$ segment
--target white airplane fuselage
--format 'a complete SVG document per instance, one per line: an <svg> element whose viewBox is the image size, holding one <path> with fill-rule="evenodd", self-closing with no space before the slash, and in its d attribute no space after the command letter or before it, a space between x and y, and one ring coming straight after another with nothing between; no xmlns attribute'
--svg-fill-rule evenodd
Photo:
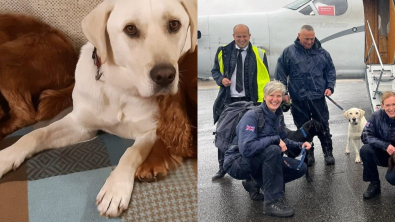
<svg viewBox="0 0 395 222"><path fill-rule="evenodd" d="M233 41L233 29L236 24L244 24L248 26L250 30L251 36L250 42L255 46L265 49L267 55L270 75L273 76L276 68L277 60L285 48L294 43L302 26L307 24L313 26L317 39L322 43L322 47L330 53L333 60L338 78L362 78L365 74L366 66L364 62L365 43L364 10L362 0L348 1L347 11L341 15L331 16L319 14L311 1L301 8L311 4L314 13L306 16L298 11L301 9L293 10L286 8L282 8L273 12L265 13L243 14L198 16L198 26L201 36L198 40L198 78L207 78L211 77L211 70L213 66L215 54L219 46L225 45Z"/></svg>

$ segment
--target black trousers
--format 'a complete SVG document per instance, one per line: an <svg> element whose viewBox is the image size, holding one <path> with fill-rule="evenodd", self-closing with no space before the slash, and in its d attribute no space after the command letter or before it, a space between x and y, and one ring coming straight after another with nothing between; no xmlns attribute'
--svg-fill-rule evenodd
<svg viewBox="0 0 395 222"><path fill-rule="evenodd" d="M379 181L379 177L378 170L377 166L388 167L388 159L390 156L386 151L378 148L376 148L368 144L364 144L361 148L360 150L360 154L363 164L363 181L368 182L375 181ZM394 168L391 172L387 172L385 177L388 182L392 185L395 185L395 170Z"/></svg>
<svg viewBox="0 0 395 222"><path fill-rule="evenodd" d="M284 184L304 176L307 170L307 166L304 162L299 170L296 169L300 162L299 160L287 157L282 158L280 146L274 145L270 145L263 150L263 152L252 157L248 158L242 156L241 154L237 155L225 155L225 159L224 168L229 175L234 178L240 180L254 178L264 192L264 202L271 202L279 199L284 196Z"/></svg>

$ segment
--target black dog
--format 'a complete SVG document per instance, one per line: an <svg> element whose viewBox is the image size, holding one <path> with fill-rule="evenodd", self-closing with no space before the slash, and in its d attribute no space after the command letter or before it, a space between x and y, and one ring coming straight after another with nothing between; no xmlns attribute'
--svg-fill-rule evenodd
<svg viewBox="0 0 395 222"><path fill-rule="evenodd" d="M302 125L303 126L295 131L292 131L286 128L285 130L289 139L299 142L306 142L304 141L312 142L314 136L322 136L323 132L323 128L322 124L317 121L313 119L313 120L308 121ZM295 153L287 152L287 156L293 158L297 157L300 153ZM312 180L307 170L306 174L306 178L308 182L312 182ZM305 158L304 161L307 165L307 158ZM313 148L313 143L312 146Z"/></svg>

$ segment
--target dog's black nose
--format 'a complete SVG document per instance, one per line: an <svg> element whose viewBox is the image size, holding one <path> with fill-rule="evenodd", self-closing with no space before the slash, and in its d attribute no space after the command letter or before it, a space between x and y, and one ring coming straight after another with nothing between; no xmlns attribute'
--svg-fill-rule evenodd
<svg viewBox="0 0 395 222"><path fill-rule="evenodd" d="M158 64L160 65L156 65L151 69L150 74L151 79L159 85L164 86L171 84L175 78L176 73L176 69L172 65L168 64Z"/></svg>

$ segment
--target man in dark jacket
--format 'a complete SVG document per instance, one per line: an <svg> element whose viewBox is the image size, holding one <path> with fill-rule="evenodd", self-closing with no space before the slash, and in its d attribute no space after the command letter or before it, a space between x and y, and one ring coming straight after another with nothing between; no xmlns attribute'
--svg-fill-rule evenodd
<svg viewBox="0 0 395 222"><path fill-rule="evenodd" d="M238 101L252 101L258 104L263 101L263 89L266 83L270 81L270 79L265 51L252 45L249 41L251 35L247 26L242 24L234 26L234 41L227 45L219 47L215 57L214 65L212 71L212 75L218 86L220 86L219 92L213 107L213 111L214 123L216 123L225 105ZM222 167L224 155L219 149L218 151L219 171L211 178L214 179L222 178L225 174L225 172Z"/></svg>
<svg viewBox="0 0 395 222"><path fill-rule="evenodd" d="M302 146L309 150L312 146L307 142L296 142L288 139L286 135L283 113L280 107L285 90L284 85L278 81L273 81L265 85L265 101L259 106L263 111L263 116L265 121L262 129L258 133L258 115L253 111L248 111L241 119L236 128L236 136L232 144L225 154L224 169L230 176L236 179L256 182L264 192L264 213L269 215L281 217L289 217L294 215L294 210L286 205L284 198L286 183L301 177L306 173L307 167L305 163L302 163L301 168L297 169L300 161L289 157L282 157L282 152L289 152L294 153L296 157L301 151Z"/></svg>
<svg viewBox="0 0 395 222"><path fill-rule="evenodd" d="M330 55L326 50L322 48L320 42L315 37L314 28L308 25L304 25L298 34L298 37L293 44L285 48L277 63L275 74L275 78L283 83L287 88L290 93L283 98L287 104L292 98L291 111L295 125L299 128L306 122L311 119L315 119L323 125L324 129L323 135L319 136L324 155L325 163L330 166L336 163L332 153L333 149L331 136L329 126L329 113L325 98L325 96L333 95L336 78L335 68ZM309 166L313 165L315 161L313 152L314 148L307 152L308 164Z"/></svg>
<svg viewBox="0 0 395 222"><path fill-rule="evenodd" d="M361 138L364 144L361 148L360 153L363 164L363 181L370 183L363 195L364 199L370 199L381 193L381 188L377 166L389 167L385 177L388 182L392 185L395 185L395 178L394 161L393 154L395 150L395 93L391 91L383 93L381 100L381 109L373 113L367 122L363 130ZM393 166L389 166L390 163ZM389 158L391 158L389 162Z"/></svg>

